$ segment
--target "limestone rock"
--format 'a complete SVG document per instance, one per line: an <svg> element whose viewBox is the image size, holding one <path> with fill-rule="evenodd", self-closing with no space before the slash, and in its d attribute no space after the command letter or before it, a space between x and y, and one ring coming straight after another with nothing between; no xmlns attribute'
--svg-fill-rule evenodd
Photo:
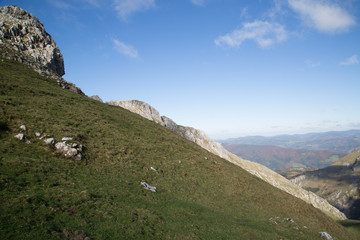
<svg viewBox="0 0 360 240"><path fill-rule="evenodd" d="M44 66L54 71L60 76L65 74L63 57L60 50L50 35L46 32L42 23L35 17L24 10L16 6L5 6L0 8L0 37L3 45L4 44L10 45L13 49L26 54Z"/></svg>
<svg viewBox="0 0 360 240"><path fill-rule="evenodd" d="M126 109L132 112L136 113L145 118L160 124L162 124L162 120L160 115L158 111L147 103L136 100L124 101L117 101L111 100L113 101L108 102L108 104L121 107Z"/></svg>
<svg viewBox="0 0 360 240"><path fill-rule="evenodd" d="M24 134L20 133L14 136L14 137L22 141L23 139L24 141Z"/></svg>
<svg viewBox="0 0 360 240"><path fill-rule="evenodd" d="M97 95L94 95L89 97L97 101L102 102L104 101Z"/></svg>
<svg viewBox="0 0 360 240"><path fill-rule="evenodd" d="M26 126L25 125L21 125L20 128L21 129L25 131L27 130Z"/></svg>
<svg viewBox="0 0 360 240"><path fill-rule="evenodd" d="M323 238L324 238L328 240L333 240L333 239L330 234L329 234L326 232L319 232L322 239Z"/></svg>
<svg viewBox="0 0 360 240"><path fill-rule="evenodd" d="M55 141L55 139L53 138L48 138L44 139L44 142L48 145L54 145Z"/></svg>
<svg viewBox="0 0 360 240"><path fill-rule="evenodd" d="M152 186L145 182L141 182L141 184L144 188L144 189L154 192L156 192L156 187L154 186Z"/></svg>
<svg viewBox="0 0 360 240"><path fill-rule="evenodd" d="M59 142L55 144L55 147L58 152L62 154L67 158L72 158L76 160L81 160L82 156L81 153L81 149L79 148L72 147L72 144L68 144L65 142Z"/></svg>
<svg viewBox="0 0 360 240"><path fill-rule="evenodd" d="M68 89L82 95L86 95L75 84L68 82L61 77L65 74L64 63L62 53L52 38L45 30L44 26L35 16L16 6L5 6L0 8L0 56L7 59L14 60L27 65L31 67L41 75L57 80L58 85L64 89Z"/></svg>

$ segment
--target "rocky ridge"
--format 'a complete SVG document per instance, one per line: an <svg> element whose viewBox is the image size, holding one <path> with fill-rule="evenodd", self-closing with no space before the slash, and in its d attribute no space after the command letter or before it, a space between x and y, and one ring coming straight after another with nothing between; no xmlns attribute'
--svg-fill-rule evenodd
<svg viewBox="0 0 360 240"><path fill-rule="evenodd" d="M290 194L301 199L319 209L335 219L346 219L345 215L337 209L331 205L324 199L311 192L307 191L292 183L287 179L266 167L260 164L245 160L229 152L223 148L221 144L210 139L203 131L188 127L177 125L174 121L169 118L164 116L160 116L159 112L148 104L137 100L133 100L129 101L110 101L108 104L121 107L138 114L145 118L155 122L177 133L187 139L197 144L210 152L215 154L231 162L272 185Z"/></svg>
<svg viewBox="0 0 360 240"><path fill-rule="evenodd" d="M23 63L29 66L42 75L57 80L59 86L63 88L68 89L80 94L84 95L84 93L72 83L68 82L61 77L65 74L63 55L53 39L46 31L42 23L34 16L23 9L16 6L5 6L0 8L0 55L5 58Z"/></svg>

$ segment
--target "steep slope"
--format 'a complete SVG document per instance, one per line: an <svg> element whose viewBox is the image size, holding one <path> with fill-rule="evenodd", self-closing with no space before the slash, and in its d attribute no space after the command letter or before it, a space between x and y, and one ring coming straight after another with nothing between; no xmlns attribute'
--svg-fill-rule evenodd
<svg viewBox="0 0 360 240"><path fill-rule="evenodd" d="M343 214L325 200L313 193L305 190L293 184L288 180L277 173L260 164L245 160L229 152L222 147L222 145L212 140L202 131L190 127L186 127L178 125L170 119L164 116L160 117L159 112L148 104L135 100L130 101L110 101L109 104L122 107L127 109L159 124L177 133L181 136L197 144L203 148L231 162L263 180L278 188L311 204L315 207L321 210L330 216L336 219L345 219L345 215Z"/></svg>
<svg viewBox="0 0 360 240"><path fill-rule="evenodd" d="M360 193L359 189L360 185L360 149L355 150L355 151L339 160L328 167L314 171L307 172L296 177L291 180L294 183L306 189L310 189L320 196L328 200L328 202L345 213L348 218L360 220Z"/></svg>
<svg viewBox="0 0 360 240"><path fill-rule="evenodd" d="M1 156L0 172L1 186L1 199L5 200L1 206L0 239L38 239L88 237L95 239L153 238L162 239L249 239L320 239L319 232L326 231L336 239L356 239L332 220L308 204L272 187L264 182L161 126L120 108L107 105L78 94L59 88L54 80L44 78L22 65L4 60L0 62L1 144L0 148ZM53 137L57 143L64 137L73 137L75 141L84 145L82 161L68 159L38 138L36 132ZM142 188L141 181L157 187L155 193ZM21 132L30 140L29 144L13 137ZM19 129L20 125L25 125L27 130Z"/></svg>
<svg viewBox="0 0 360 240"><path fill-rule="evenodd" d="M276 146L268 145L260 145L238 144L228 144L224 143L223 146L228 150L236 155L241 157L264 165L268 167L273 170L281 170L289 168L321 168L326 167L330 165L334 162L345 156L346 154L328 150L320 150L298 149L288 148Z"/></svg>

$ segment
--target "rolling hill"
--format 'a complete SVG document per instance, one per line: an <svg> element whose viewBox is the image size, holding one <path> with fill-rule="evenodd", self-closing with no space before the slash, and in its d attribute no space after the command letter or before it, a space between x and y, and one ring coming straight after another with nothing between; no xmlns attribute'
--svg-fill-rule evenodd
<svg viewBox="0 0 360 240"><path fill-rule="evenodd" d="M351 130L347 131L336 131L320 133L294 134L296 135L281 135L269 137L257 136L244 137L222 140L219 142L229 144L237 144L260 145L269 145L282 147L287 148L299 149L320 150L328 150L343 153L349 154L360 146L360 130Z"/></svg>
<svg viewBox="0 0 360 240"><path fill-rule="evenodd" d="M223 145L226 149L240 157L259 163L268 167L274 170L281 170L291 168L322 168L327 166L338 160L346 154L328 150L318 150L298 149L286 148L277 146L265 145L232 144L223 143Z"/></svg>

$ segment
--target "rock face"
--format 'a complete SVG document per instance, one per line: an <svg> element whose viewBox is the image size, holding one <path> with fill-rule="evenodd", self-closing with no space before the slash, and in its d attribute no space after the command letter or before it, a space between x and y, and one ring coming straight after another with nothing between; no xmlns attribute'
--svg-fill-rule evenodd
<svg viewBox="0 0 360 240"><path fill-rule="evenodd" d="M30 57L44 66L52 70L60 76L65 75L64 62L63 57L60 50L50 35L46 32L42 23L35 17L24 10L16 6L5 6L0 8L0 33L1 43L9 46L16 51L21 52Z"/></svg>
<svg viewBox="0 0 360 240"><path fill-rule="evenodd" d="M121 107L129 110L140 115L145 118L160 124L162 124L162 120L160 115L159 112L148 104L147 103L136 100L126 101L122 101L112 100L108 102L108 104Z"/></svg>
<svg viewBox="0 0 360 240"><path fill-rule="evenodd" d="M76 87L75 84L68 82L61 77L65 74L64 63L63 57L60 50L50 35L46 32L42 23L35 17L24 10L16 6L5 6L0 8L0 56L7 59L14 60L32 67L35 71L44 76L57 80L57 84L61 87L82 95L85 95L80 88Z"/></svg>
<svg viewBox="0 0 360 240"><path fill-rule="evenodd" d="M321 210L328 215L336 219L346 219L345 215L322 198L311 192L307 191L292 183L287 179L266 167L260 164L245 160L229 152L220 144L210 139L203 131L188 127L178 125L168 117L160 116L159 112L148 104L137 100L133 100L131 101L110 101L109 104L122 107L140 115L161 125L177 133L187 139L197 144L210 152L215 154L229 161L274 186L294 196L299 198Z"/></svg>

